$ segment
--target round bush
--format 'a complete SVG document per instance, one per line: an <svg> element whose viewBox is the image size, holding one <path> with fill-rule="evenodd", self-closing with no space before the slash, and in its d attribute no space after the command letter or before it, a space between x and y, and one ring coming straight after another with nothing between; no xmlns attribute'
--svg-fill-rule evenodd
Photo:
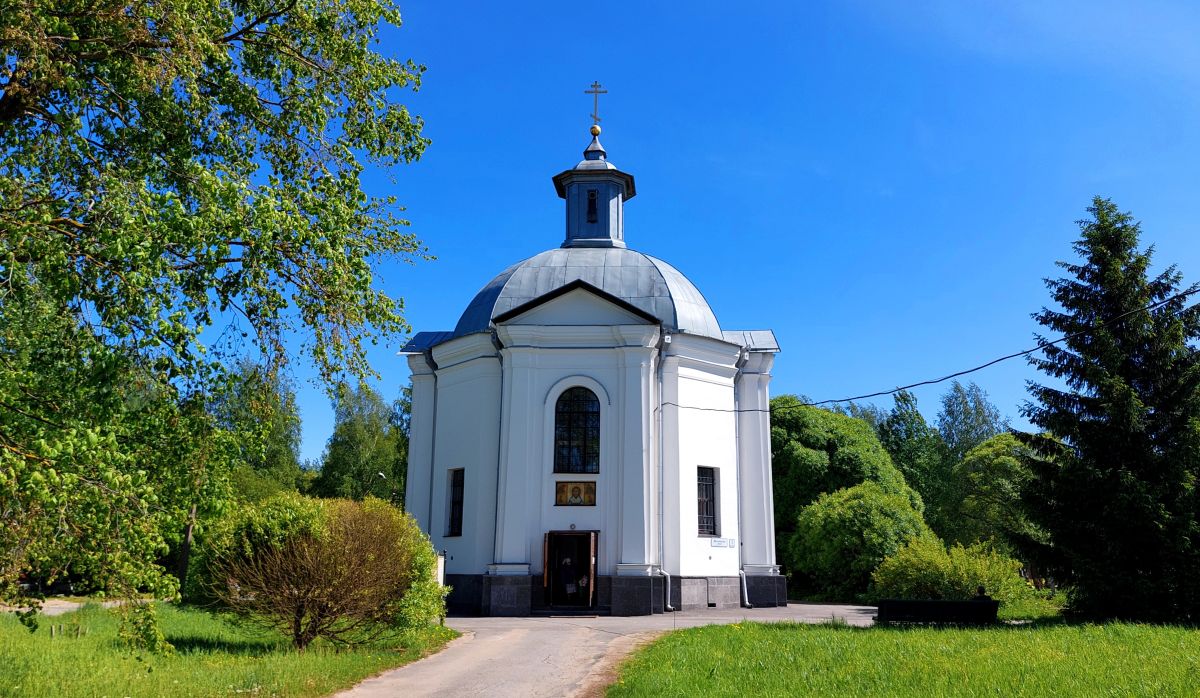
<svg viewBox="0 0 1200 698"><path fill-rule="evenodd" d="M796 580L807 592L831 600L851 600L859 598L868 590L872 573L881 562L913 539L933 535L908 496L887 491L877 483L869 481L820 496L817 501L801 510L787 550Z"/></svg>
<svg viewBox="0 0 1200 698"><path fill-rule="evenodd" d="M444 589L436 583L436 554L413 518L387 503L370 497L361 502L346 500L316 500L288 493L236 511L205 541L203 563L210 596L247 620L276 629L291 637L295 647L302 650L318 637L337 644L360 644L432 622L444 612Z"/></svg>
<svg viewBox="0 0 1200 698"><path fill-rule="evenodd" d="M189 601L206 603L214 601L214 587L221 581L215 578L215 562L235 557L250 558L258 551L279 547L289 540L302 536L320 537L328 529L328 501L305 497L293 491L275 495L256 503L246 503L238 505L200 533L190 561L185 596Z"/></svg>
<svg viewBox="0 0 1200 698"><path fill-rule="evenodd" d="M1004 603L1010 603L1031 596L1031 589L1019 573L1020 563L985 544L977 544L967 547L957 544L947 549L941 541L932 537L913 540L882 562L872 575L874 583L873 595L878 598L966 600L974 597L979 587L983 587L988 595Z"/></svg>

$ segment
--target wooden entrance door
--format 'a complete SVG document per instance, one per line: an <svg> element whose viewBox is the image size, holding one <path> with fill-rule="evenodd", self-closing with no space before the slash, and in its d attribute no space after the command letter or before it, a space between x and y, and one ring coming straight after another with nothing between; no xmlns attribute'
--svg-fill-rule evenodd
<svg viewBox="0 0 1200 698"><path fill-rule="evenodd" d="M552 531L544 535L543 583L549 605L557 607L592 608L595 602L596 562L598 543L598 531Z"/></svg>

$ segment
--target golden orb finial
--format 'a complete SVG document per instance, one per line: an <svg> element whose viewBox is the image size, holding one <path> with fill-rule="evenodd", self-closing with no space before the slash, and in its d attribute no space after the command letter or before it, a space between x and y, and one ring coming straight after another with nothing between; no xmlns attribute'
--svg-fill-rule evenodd
<svg viewBox="0 0 1200 698"><path fill-rule="evenodd" d="M590 127L590 131L591 135L595 136L599 136L601 132L601 127L597 124L595 124Z"/></svg>

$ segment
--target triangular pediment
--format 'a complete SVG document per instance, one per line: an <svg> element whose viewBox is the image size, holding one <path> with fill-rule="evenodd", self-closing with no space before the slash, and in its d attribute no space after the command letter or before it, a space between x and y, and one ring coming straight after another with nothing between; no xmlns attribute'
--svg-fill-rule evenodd
<svg viewBox="0 0 1200 698"><path fill-rule="evenodd" d="M492 320L497 324L558 326L659 324L658 319L625 301L583 281L575 281L497 316Z"/></svg>

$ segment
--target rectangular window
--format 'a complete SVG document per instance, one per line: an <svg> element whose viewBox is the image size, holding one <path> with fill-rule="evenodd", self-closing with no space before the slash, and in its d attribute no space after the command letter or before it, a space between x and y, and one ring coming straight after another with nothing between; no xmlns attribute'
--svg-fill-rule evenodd
<svg viewBox="0 0 1200 698"><path fill-rule="evenodd" d="M716 469L711 467L698 467L697 471L698 493L698 533L702 536L719 536L719 524L717 515L716 488L717 478Z"/></svg>
<svg viewBox="0 0 1200 698"><path fill-rule="evenodd" d="M447 531L447 536L462 536L464 492L464 469L451 469L449 473L449 511Z"/></svg>

